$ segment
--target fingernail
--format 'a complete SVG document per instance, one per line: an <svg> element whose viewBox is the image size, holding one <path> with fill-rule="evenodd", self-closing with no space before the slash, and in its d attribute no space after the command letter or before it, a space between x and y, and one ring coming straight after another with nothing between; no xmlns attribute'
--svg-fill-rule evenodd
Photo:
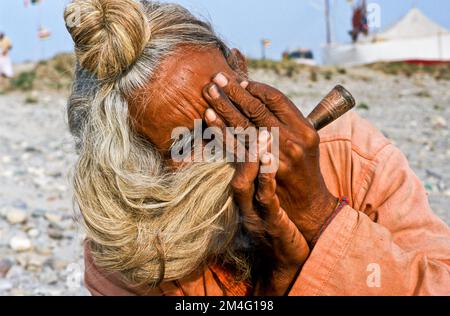
<svg viewBox="0 0 450 316"><path fill-rule="evenodd" d="M218 99L220 96L219 90L218 89L216 85L212 85L209 89L208 91L210 96L214 99Z"/></svg>
<svg viewBox="0 0 450 316"><path fill-rule="evenodd" d="M210 122L214 122L217 118L217 116L215 112L211 109L207 109L205 113L205 115L206 119Z"/></svg>
<svg viewBox="0 0 450 316"><path fill-rule="evenodd" d="M216 75L213 80L219 87L223 87L227 86L228 82L228 79L221 73L220 73Z"/></svg>
<svg viewBox="0 0 450 316"><path fill-rule="evenodd" d="M248 87L249 83L248 81L242 81L240 84L241 87L245 89Z"/></svg>
<svg viewBox="0 0 450 316"><path fill-rule="evenodd" d="M261 163L265 165L269 165L271 163L272 155L269 153L264 153L266 154L262 155L261 159Z"/></svg>

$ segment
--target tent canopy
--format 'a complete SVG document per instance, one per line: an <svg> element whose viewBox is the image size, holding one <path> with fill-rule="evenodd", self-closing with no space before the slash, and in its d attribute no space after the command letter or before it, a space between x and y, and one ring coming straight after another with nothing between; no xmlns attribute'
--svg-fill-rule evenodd
<svg viewBox="0 0 450 316"><path fill-rule="evenodd" d="M325 64L357 65L379 62L410 61L437 62L450 62L450 31L436 23L423 14L419 9L413 8L399 21L382 32L362 39L358 43L343 45L335 44L327 45L324 49L324 60Z"/></svg>
<svg viewBox="0 0 450 316"><path fill-rule="evenodd" d="M434 36L440 33L442 34L448 32L448 30L433 21L426 16L417 8L413 8L408 14L395 24L383 32L374 36L379 40L389 40L408 39L420 37Z"/></svg>

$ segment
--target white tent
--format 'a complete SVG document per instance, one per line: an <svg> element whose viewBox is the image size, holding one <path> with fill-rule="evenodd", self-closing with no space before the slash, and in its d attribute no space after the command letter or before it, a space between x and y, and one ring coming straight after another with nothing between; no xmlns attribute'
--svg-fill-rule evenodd
<svg viewBox="0 0 450 316"><path fill-rule="evenodd" d="M411 61L430 62L450 62L450 31L439 25L427 17L419 10L414 8L404 17L398 22L383 32L363 39L353 44L343 45L335 44L327 45L324 49L324 64L351 65L358 65L379 62Z"/></svg>

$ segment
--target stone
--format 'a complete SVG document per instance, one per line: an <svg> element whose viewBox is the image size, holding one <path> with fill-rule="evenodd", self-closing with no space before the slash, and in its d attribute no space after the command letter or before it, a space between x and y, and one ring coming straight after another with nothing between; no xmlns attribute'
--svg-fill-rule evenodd
<svg viewBox="0 0 450 316"><path fill-rule="evenodd" d="M59 240L64 238L64 235L62 230L54 226L50 226L48 229L47 233L50 238Z"/></svg>
<svg viewBox="0 0 450 316"><path fill-rule="evenodd" d="M16 224L20 224L26 221L27 217L27 213L23 210L19 209L12 209L6 213L6 218L9 223L13 225Z"/></svg>
<svg viewBox="0 0 450 316"><path fill-rule="evenodd" d="M31 296L31 293L28 292L21 289L15 288L14 288L10 290L9 295L12 296Z"/></svg>
<svg viewBox="0 0 450 316"><path fill-rule="evenodd" d="M41 256L33 255L28 258L28 262L27 263L26 268L28 271L37 272L42 270L42 268L47 260L47 257Z"/></svg>
<svg viewBox="0 0 450 316"><path fill-rule="evenodd" d="M43 283L51 285L56 284L57 284L59 280L57 274L53 271L44 271L40 276L40 281Z"/></svg>
<svg viewBox="0 0 450 316"><path fill-rule="evenodd" d="M50 223L54 223L57 224L61 222L62 218L62 216L61 215L49 212L47 212L45 213L45 217Z"/></svg>
<svg viewBox="0 0 450 316"><path fill-rule="evenodd" d="M8 280L0 280L0 293L4 291L8 291L13 288L13 284Z"/></svg>
<svg viewBox="0 0 450 316"><path fill-rule="evenodd" d="M32 213L32 217L36 218L45 216L46 212L46 210L38 208L39 209L35 209Z"/></svg>
<svg viewBox="0 0 450 316"><path fill-rule="evenodd" d="M17 252L22 252L30 250L32 246L31 242L27 237L19 236L16 236L12 237L9 244L11 248L12 249Z"/></svg>
<svg viewBox="0 0 450 316"><path fill-rule="evenodd" d="M432 124L434 128L443 128L447 127L448 124L447 121L444 117L440 116L434 116L431 120L431 124Z"/></svg>
<svg viewBox="0 0 450 316"><path fill-rule="evenodd" d="M37 245L35 248L36 253L44 256L48 256L52 255L52 251L49 247L41 245Z"/></svg>
<svg viewBox="0 0 450 316"><path fill-rule="evenodd" d="M61 259L53 258L48 261L49 266L54 270L59 271L65 270L69 263L69 262L65 260Z"/></svg>
<svg viewBox="0 0 450 316"><path fill-rule="evenodd" d="M8 259L1 259L0 262L0 278L4 278L7 274L13 265L12 261Z"/></svg>
<svg viewBox="0 0 450 316"><path fill-rule="evenodd" d="M26 268L29 259L28 258L25 254L26 253L21 253L15 257L17 265L21 267Z"/></svg>
<svg viewBox="0 0 450 316"><path fill-rule="evenodd" d="M40 232L37 228L32 228L28 230L27 233L30 238L35 238L39 236Z"/></svg>

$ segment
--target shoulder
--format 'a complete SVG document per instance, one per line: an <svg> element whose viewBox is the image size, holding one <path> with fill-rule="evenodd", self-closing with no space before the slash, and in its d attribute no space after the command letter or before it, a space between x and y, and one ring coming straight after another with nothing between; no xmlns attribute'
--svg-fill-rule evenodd
<svg viewBox="0 0 450 316"><path fill-rule="evenodd" d="M355 154L361 158L367 160L373 160L387 147L392 144L374 125L367 120L362 118L356 113L352 111L342 117L319 132L322 147L333 146L333 144L342 143L349 153Z"/></svg>

